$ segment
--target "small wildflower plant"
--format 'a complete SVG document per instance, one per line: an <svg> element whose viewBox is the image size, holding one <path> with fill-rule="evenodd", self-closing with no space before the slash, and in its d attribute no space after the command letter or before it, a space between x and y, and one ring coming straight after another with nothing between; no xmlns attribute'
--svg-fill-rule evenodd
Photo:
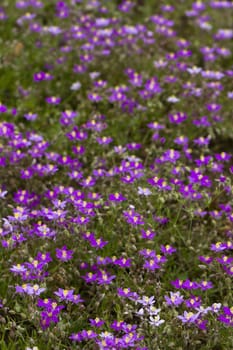
<svg viewBox="0 0 233 350"><path fill-rule="evenodd" d="M0 349L25 350L66 350L81 349L120 350L124 349L147 350L187 349L192 350L232 349L233 305L232 289L233 267L233 204L232 191L233 160L232 97L233 62L232 29L233 6L231 1L201 1L61 0L5 0L0 5L0 36L1 40L0 93Z"/></svg>

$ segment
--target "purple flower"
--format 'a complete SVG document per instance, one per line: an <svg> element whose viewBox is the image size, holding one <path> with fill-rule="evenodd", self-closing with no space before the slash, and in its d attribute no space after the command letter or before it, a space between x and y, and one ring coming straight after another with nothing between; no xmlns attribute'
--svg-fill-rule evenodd
<svg viewBox="0 0 233 350"><path fill-rule="evenodd" d="M26 271L27 269L21 264L16 264L18 265L14 265L10 268L10 272L11 271L17 274L20 274Z"/></svg>
<svg viewBox="0 0 233 350"><path fill-rule="evenodd" d="M28 112L30 113L24 114L25 119L29 121L33 121L37 118L37 114L36 113Z"/></svg>
<svg viewBox="0 0 233 350"><path fill-rule="evenodd" d="M138 300L138 296L136 292L132 292L130 288L118 288L117 291L118 295L122 297L131 298L133 300Z"/></svg>
<svg viewBox="0 0 233 350"><path fill-rule="evenodd" d="M177 318L178 318L184 323L193 323L198 319L199 315L199 313L195 314L196 313L184 311L184 314L182 315L178 315Z"/></svg>
<svg viewBox="0 0 233 350"><path fill-rule="evenodd" d="M95 185L96 181L94 178L95 177L89 176L87 178L82 180L80 183L83 187L91 187Z"/></svg>
<svg viewBox="0 0 233 350"><path fill-rule="evenodd" d="M173 306L178 306L183 303L184 299L182 295L181 295L179 291L174 293L172 292L170 292L170 297L169 297L165 295L166 304L169 306L175 305Z"/></svg>
<svg viewBox="0 0 233 350"><path fill-rule="evenodd" d="M174 114L170 114L169 117L170 122L175 124L179 124L183 122L187 119L187 115L185 113L181 112L178 112Z"/></svg>
<svg viewBox="0 0 233 350"><path fill-rule="evenodd" d="M209 264L213 261L213 257L207 256L199 256L199 259L202 263Z"/></svg>
<svg viewBox="0 0 233 350"><path fill-rule="evenodd" d="M97 102L96 103L101 101L102 99L102 98L99 94L95 93L89 93L88 95L88 99L93 102Z"/></svg>
<svg viewBox="0 0 233 350"><path fill-rule="evenodd" d="M90 237L89 241L92 247L99 249L103 248L108 242L103 240L104 239L100 238L96 239L95 237L91 238Z"/></svg>
<svg viewBox="0 0 233 350"><path fill-rule="evenodd" d="M174 254L172 253L176 252L176 249L169 245L161 245L160 249L162 253L166 255L166 254L169 255Z"/></svg>
<svg viewBox="0 0 233 350"><path fill-rule="evenodd" d="M198 296L192 296L187 300L185 302L186 306L190 308L199 308L201 305L201 298Z"/></svg>
<svg viewBox="0 0 233 350"><path fill-rule="evenodd" d="M0 113L2 113L7 112L7 107L0 102Z"/></svg>
<svg viewBox="0 0 233 350"><path fill-rule="evenodd" d="M59 288L58 291L54 292L54 294L60 298L62 300L68 301L72 300L73 296L74 290L68 290Z"/></svg>
<svg viewBox="0 0 233 350"><path fill-rule="evenodd" d="M156 270L161 268L160 264L159 266L157 260L155 259L148 259L150 260L146 260L143 266L145 268L152 271Z"/></svg>
<svg viewBox="0 0 233 350"><path fill-rule="evenodd" d="M89 319L89 321L91 325L91 326L96 327L100 327L105 323L103 319L102 321L99 317L94 318L96 319Z"/></svg>
<svg viewBox="0 0 233 350"><path fill-rule="evenodd" d="M127 267L127 268L131 266L131 259L121 258L117 259L114 261L114 264L119 266L123 268Z"/></svg>
<svg viewBox="0 0 233 350"><path fill-rule="evenodd" d="M208 111L212 112L216 112L220 110L221 109L221 105L214 103L210 103L212 104L207 104L206 108L207 108Z"/></svg>
<svg viewBox="0 0 233 350"><path fill-rule="evenodd" d="M72 250L68 250L66 246L64 246L60 249L56 248L56 257L60 260L64 262L66 262L72 259L72 256L74 252Z"/></svg>
<svg viewBox="0 0 233 350"><path fill-rule="evenodd" d="M60 104L61 100L59 97L51 96L53 97L48 97L46 98L46 102L50 104L56 105Z"/></svg>
<svg viewBox="0 0 233 350"><path fill-rule="evenodd" d="M126 199L122 194L118 193L113 193L115 194L110 194L109 196L109 200L112 201L118 202L125 201Z"/></svg>
<svg viewBox="0 0 233 350"><path fill-rule="evenodd" d="M200 289L205 290L213 288L213 284L209 281L201 281L199 284L199 288L202 288Z"/></svg>
<svg viewBox="0 0 233 350"><path fill-rule="evenodd" d="M111 275L105 271L102 271L101 269L97 275L97 283L102 285L103 284L110 284L112 280L116 278L116 276L112 275Z"/></svg>
<svg viewBox="0 0 233 350"><path fill-rule="evenodd" d="M156 234L157 233L149 229L146 230L142 229L141 232L141 236L142 238L152 240L155 236Z"/></svg>
<svg viewBox="0 0 233 350"><path fill-rule="evenodd" d="M21 293L25 293L29 295L39 295L46 290L44 289L46 288L40 288L38 284L33 285L33 286L30 284L24 284L21 286L16 286L16 292Z"/></svg>

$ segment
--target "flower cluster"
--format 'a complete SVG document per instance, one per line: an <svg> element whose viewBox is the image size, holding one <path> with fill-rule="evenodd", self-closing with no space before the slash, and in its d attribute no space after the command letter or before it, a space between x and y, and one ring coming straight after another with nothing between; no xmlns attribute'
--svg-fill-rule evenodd
<svg viewBox="0 0 233 350"><path fill-rule="evenodd" d="M230 281L233 274L233 221L232 182L233 169L231 117L232 111L232 30L231 25L233 5L230 1L182 1L182 6L130 0L112 1L86 0L16 0L14 4L7 0L0 6L0 21L4 24L0 87L0 204L1 218L0 233L1 255L0 268L3 276L0 305L2 312L0 327L3 345L11 347L7 329L16 334L14 348L20 348L22 339L30 336L29 347L41 343L44 348L53 346L55 339L57 348L82 348L106 350L172 348L209 346L217 349L223 338L227 349L232 347L233 314ZM32 332L42 338L32 342Z"/></svg>

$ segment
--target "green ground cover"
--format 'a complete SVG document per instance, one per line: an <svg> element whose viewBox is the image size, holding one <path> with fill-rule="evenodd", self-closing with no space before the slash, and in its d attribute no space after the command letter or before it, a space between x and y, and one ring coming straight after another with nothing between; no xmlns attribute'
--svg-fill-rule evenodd
<svg viewBox="0 0 233 350"><path fill-rule="evenodd" d="M232 115L233 81L233 3L229 1L177 1L37 0L4 1L0 5L0 237L0 350L61 350L65 349L108 350L134 349L141 350L233 350L233 303L232 292L233 258L232 160L233 138Z"/></svg>

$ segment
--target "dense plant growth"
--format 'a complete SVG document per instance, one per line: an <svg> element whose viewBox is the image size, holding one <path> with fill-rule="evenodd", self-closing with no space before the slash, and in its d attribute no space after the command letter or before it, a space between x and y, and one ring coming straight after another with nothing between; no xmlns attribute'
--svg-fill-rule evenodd
<svg viewBox="0 0 233 350"><path fill-rule="evenodd" d="M85 0L3 0L0 9L1 60L0 65L0 191L1 236L0 255L0 348L4 350L43 350L82 349L118 350L122 349L157 350L228 350L233 349L233 308L232 287L233 265L233 220L232 175L233 125L232 121L233 75L232 45L233 41L233 5L232 1L148 0L141 1Z"/></svg>

